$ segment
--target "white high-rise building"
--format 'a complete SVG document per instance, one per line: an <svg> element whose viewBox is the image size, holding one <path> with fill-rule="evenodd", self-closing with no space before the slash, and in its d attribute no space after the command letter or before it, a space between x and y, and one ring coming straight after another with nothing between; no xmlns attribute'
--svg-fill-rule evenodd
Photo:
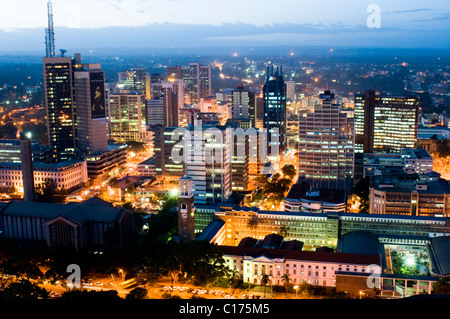
<svg viewBox="0 0 450 319"><path fill-rule="evenodd" d="M212 126L203 125L202 129L189 129L190 136L185 136L186 140L185 143L187 158L185 158L185 174L193 179L193 192L195 196L195 202L198 204L208 204L222 202L226 201L231 194L231 133L231 128L227 128L219 126Z"/></svg>
<svg viewBox="0 0 450 319"><path fill-rule="evenodd" d="M286 86L286 99L292 99L290 100L295 101L295 81L287 81L285 82Z"/></svg>

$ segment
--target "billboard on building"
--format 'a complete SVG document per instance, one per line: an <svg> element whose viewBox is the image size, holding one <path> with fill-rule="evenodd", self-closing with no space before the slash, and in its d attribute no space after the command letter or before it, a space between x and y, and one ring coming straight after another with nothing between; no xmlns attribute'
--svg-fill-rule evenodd
<svg viewBox="0 0 450 319"><path fill-rule="evenodd" d="M105 91L104 76L104 72L93 72L90 74L91 108L91 112L92 118L99 118L106 117L106 111L105 113L106 106Z"/></svg>

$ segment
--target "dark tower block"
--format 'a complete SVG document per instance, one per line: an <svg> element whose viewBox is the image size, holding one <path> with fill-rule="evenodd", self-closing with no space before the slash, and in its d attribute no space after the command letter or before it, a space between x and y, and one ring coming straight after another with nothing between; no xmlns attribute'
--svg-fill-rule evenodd
<svg viewBox="0 0 450 319"><path fill-rule="evenodd" d="M181 242L187 242L195 239L195 212L194 201L193 184L192 177L184 176L179 179L178 211L178 219L179 237Z"/></svg>
<svg viewBox="0 0 450 319"><path fill-rule="evenodd" d="M34 201L34 181L33 162L32 155L31 140L29 136L24 132L20 132L20 154L21 162L22 176L24 196L24 201Z"/></svg>

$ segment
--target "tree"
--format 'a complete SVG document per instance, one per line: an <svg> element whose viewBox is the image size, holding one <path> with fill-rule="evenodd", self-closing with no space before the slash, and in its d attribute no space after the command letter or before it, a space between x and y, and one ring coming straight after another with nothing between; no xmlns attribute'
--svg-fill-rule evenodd
<svg viewBox="0 0 450 319"><path fill-rule="evenodd" d="M35 195L36 201L40 202L55 203L63 203L67 195L66 191L62 189L58 189L56 179L47 179L46 181L37 185Z"/></svg>
<svg viewBox="0 0 450 319"><path fill-rule="evenodd" d="M433 286L433 293L443 295L449 295L450 293L450 284L445 278L441 277Z"/></svg>
<svg viewBox="0 0 450 319"><path fill-rule="evenodd" d="M247 227L255 232L255 237L256 235L256 230L258 226L259 222L257 217L256 215L254 216L250 219L249 219L247 223Z"/></svg>
<svg viewBox="0 0 450 319"><path fill-rule="evenodd" d="M266 287L269 282L269 277L268 275L264 273L261 278L261 283L264 287L264 298L266 294Z"/></svg>
<svg viewBox="0 0 450 319"><path fill-rule="evenodd" d="M141 287L137 287L133 289L127 294L126 299L144 299L146 298L148 293L147 289Z"/></svg>
<svg viewBox="0 0 450 319"><path fill-rule="evenodd" d="M216 281L229 275L230 270L225 264L222 251L217 246L206 241L190 241L192 242L181 243L179 248L180 272L184 278L191 281L196 285L208 286Z"/></svg>
<svg viewBox="0 0 450 319"><path fill-rule="evenodd" d="M369 213L369 206L370 184L370 177L365 177L357 183L353 191L360 199L359 213Z"/></svg>
<svg viewBox="0 0 450 319"><path fill-rule="evenodd" d="M278 233L280 235L284 237L287 237L289 233L290 229L290 227L286 225L281 225L280 229Z"/></svg>
<svg viewBox="0 0 450 319"><path fill-rule="evenodd" d="M285 273L282 277L282 281L283 280L286 293L286 295L289 289L290 283L290 278L289 274Z"/></svg>
<svg viewBox="0 0 450 319"><path fill-rule="evenodd" d="M38 285L31 282L27 280L22 280L9 284L0 294L0 299L28 299L26 300L35 299L47 299L49 294L45 289L38 286Z"/></svg>
<svg viewBox="0 0 450 319"><path fill-rule="evenodd" d="M0 138L3 139L15 139L17 134L17 129L14 125L13 123L9 122L6 123L0 126Z"/></svg>
<svg viewBox="0 0 450 319"><path fill-rule="evenodd" d="M127 144L129 149L134 152L136 153L145 151L145 144L140 142L134 141L129 141L125 143Z"/></svg>
<svg viewBox="0 0 450 319"><path fill-rule="evenodd" d="M441 139L437 141L437 152L438 156L443 158L444 157L450 156L450 147L449 140L445 139Z"/></svg>
<svg viewBox="0 0 450 319"><path fill-rule="evenodd" d="M288 177L288 178L292 180L296 174L296 170L294 166L295 165L290 164L286 164L281 170L283 174L284 175Z"/></svg>

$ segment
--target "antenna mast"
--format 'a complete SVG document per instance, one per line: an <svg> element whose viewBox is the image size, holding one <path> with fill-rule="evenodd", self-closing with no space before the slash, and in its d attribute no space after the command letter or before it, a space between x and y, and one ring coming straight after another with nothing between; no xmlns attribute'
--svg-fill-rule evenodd
<svg viewBox="0 0 450 319"><path fill-rule="evenodd" d="M54 57L56 56L55 51L55 41L53 23L53 15L52 4L51 0L49 0L47 4L48 16L48 27L46 30L45 38L46 50L46 57Z"/></svg>

